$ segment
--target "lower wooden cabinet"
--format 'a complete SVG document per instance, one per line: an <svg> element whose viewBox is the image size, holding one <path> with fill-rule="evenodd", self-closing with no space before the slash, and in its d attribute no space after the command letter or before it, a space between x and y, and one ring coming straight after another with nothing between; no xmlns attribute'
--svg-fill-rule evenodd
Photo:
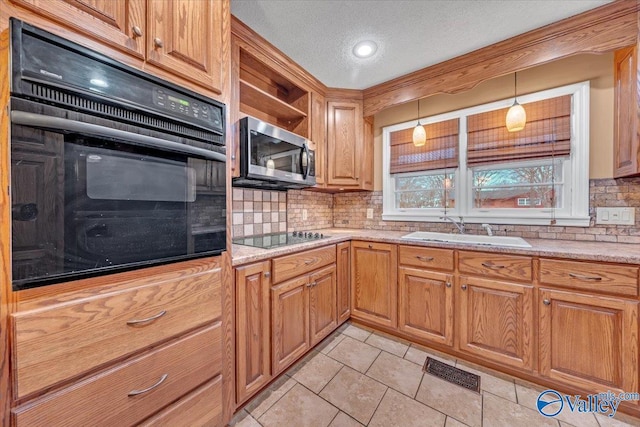
<svg viewBox="0 0 640 427"><path fill-rule="evenodd" d="M337 325L336 296L337 291L336 270L336 265L331 265L320 270L310 275L309 300L310 345L314 346L333 331Z"/></svg>
<svg viewBox="0 0 640 427"><path fill-rule="evenodd" d="M448 346L453 346L454 297L453 280L454 275L414 268L400 267L398 283L399 291L399 330L415 338Z"/></svg>
<svg viewBox="0 0 640 427"><path fill-rule="evenodd" d="M270 261L264 261L253 264L236 268L236 324L235 328L236 340L236 397L238 402L243 402L269 382L272 377L271 370L270 347L271 343L270 328Z"/></svg>
<svg viewBox="0 0 640 427"><path fill-rule="evenodd" d="M352 249L352 294L352 317L382 326L395 329L397 325L397 245L389 244L358 241L353 241L351 245Z"/></svg>
<svg viewBox="0 0 640 427"><path fill-rule="evenodd" d="M351 249L350 242L342 242L337 245L337 300L336 304L337 308L338 324L342 323L349 319L351 312L351 295L350 290L351 272L350 265Z"/></svg>
<svg viewBox="0 0 640 427"><path fill-rule="evenodd" d="M491 361L529 371L533 369L534 320L533 313L534 290L533 286L465 276L459 278L460 285L458 291L458 334L460 350Z"/></svg>
<svg viewBox="0 0 640 427"><path fill-rule="evenodd" d="M589 391L598 392L609 390L616 392L638 391L638 302L629 300L547 289L540 289L538 306L539 316L539 359L541 375L562 383Z"/></svg>

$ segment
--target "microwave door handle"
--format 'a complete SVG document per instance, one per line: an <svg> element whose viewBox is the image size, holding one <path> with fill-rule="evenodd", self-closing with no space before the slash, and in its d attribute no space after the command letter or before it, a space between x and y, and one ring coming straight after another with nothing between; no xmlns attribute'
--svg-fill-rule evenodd
<svg viewBox="0 0 640 427"><path fill-rule="evenodd" d="M305 179L306 180L309 174L310 170L310 166L309 151L308 147L306 143L303 143L301 159L301 168L303 171L303 179ZM306 157L306 168L303 163L303 158Z"/></svg>
<svg viewBox="0 0 640 427"><path fill-rule="evenodd" d="M226 162L226 156L221 153L162 139L92 124L61 118L19 111L11 111L11 120L12 124L22 125L31 127L79 133L90 136L113 138L121 142L144 147L154 148L207 159L219 162Z"/></svg>

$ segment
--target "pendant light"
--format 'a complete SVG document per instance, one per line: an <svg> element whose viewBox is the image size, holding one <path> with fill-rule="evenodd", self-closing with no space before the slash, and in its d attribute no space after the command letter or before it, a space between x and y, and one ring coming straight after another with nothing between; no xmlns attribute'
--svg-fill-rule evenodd
<svg viewBox="0 0 640 427"><path fill-rule="evenodd" d="M416 126L413 131L412 141L415 147L420 147L426 145L426 132L424 128L420 122L420 100L418 100L418 122Z"/></svg>
<svg viewBox="0 0 640 427"><path fill-rule="evenodd" d="M522 105L517 102L517 71L514 75L514 103L509 109L506 116L506 127L509 132L515 132L523 130L525 126L526 122L526 113Z"/></svg>

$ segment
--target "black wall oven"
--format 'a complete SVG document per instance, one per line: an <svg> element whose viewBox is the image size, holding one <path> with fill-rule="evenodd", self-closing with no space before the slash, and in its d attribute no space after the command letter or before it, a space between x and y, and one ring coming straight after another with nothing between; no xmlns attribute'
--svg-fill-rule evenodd
<svg viewBox="0 0 640 427"><path fill-rule="evenodd" d="M12 279L16 290L145 266L220 254L226 246L226 177L224 137L224 105L146 74L19 21L11 20L11 50L12 72L10 108L11 128Z"/></svg>

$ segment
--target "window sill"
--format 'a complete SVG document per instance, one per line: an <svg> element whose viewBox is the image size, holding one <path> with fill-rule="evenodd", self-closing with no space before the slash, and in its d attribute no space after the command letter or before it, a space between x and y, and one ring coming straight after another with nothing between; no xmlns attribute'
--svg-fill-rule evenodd
<svg viewBox="0 0 640 427"><path fill-rule="evenodd" d="M464 216L463 218L465 223L474 223L483 224L481 223L512 225L521 225L550 226L551 219L549 216L543 217L520 217L516 218L512 217L490 216ZM395 213L391 214L387 213L382 215L382 219L386 221L428 222L433 222L442 223L446 221L441 220L442 214L432 215L417 215L408 213L404 214ZM562 217L556 216L554 226L590 227L590 217ZM454 212L451 212L447 214L455 219L460 216Z"/></svg>

